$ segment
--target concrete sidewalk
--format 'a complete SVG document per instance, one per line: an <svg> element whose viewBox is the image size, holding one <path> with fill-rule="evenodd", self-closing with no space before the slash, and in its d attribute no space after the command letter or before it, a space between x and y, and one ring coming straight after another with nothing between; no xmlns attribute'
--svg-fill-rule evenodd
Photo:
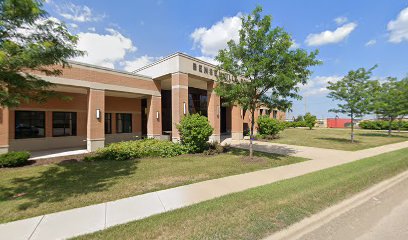
<svg viewBox="0 0 408 240"><path fill-rule="evenodd" d="M278 181L295 177L327 168L343 164L367 157L408 147L408 141L360 151L353 152L305 147L280 144L274 144L263 142L255 142L255 149L261 151L291 155L308 158L313 160L299 163L211 180L131 197L114 201L45 215L4 224L0 225L0 237L6 239L63 239L97 231L116 225L136 220L175 209L184 207L228 194L271 183ZM232 141L231 145L235 147L247 148L248 141Z"/></svg>

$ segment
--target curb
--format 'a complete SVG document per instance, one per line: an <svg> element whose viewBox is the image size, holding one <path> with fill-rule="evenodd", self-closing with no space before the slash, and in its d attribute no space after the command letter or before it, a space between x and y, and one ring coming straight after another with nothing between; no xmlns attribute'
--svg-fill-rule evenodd
<svg viewBox="0 0 408 240"><path fill-rule="evenodd" d="M369 200L375 196L383 192L401 182L408 179L408 170L389 179L383 181L358 194L324 210L300 221L300 222L294 224L289 227L267 237L263 240L268 240L299 239L303 236L315 230L350 210L355 208Z"/></svg>

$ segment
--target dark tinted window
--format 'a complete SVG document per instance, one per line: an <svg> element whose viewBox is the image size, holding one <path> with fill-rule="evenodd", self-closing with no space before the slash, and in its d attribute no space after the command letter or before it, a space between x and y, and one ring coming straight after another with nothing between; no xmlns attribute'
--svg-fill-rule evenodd
<svg viewBox="0 0 408 240"><path fill-rule="evenodd" d="M45 137L45 112L41 111L15 111L15 138L17 139L30 138L34 138Z"/></svg>
<svg viewBox="0 0 408 240"><path fill-rule="evenodd" d="M65 136L76 136L77 134L77 116L76 112L53 112L53 135L54 137Z"/></svg>
<svg viewBox="0 0 408 240"><path fill-rule="evenodd" d="M111 134L112 132L112 113L105 113L105 134Z"/></svg>
<svg viewBox="0 0 408 240"><path fill-rule="evenodd" d="M116 116L116 127L117 133L131 133L132 131L132 114L128 113L117 113Z"/></svg>

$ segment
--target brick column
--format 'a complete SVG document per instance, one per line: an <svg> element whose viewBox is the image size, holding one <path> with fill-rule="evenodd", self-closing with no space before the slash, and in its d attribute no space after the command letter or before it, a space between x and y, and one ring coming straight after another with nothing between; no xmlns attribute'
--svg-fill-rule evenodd
<svg viewBox="0 0 408 240"><path fill-rule="evenodd" d="M173 73L171 81L172 89L172 141L179 141L180 137L176 126L185 115L188 114L188 75L184 73ZM184 105L185 107L185 113L184 110Z"/></svg>
<svg viewBox="0 0 408 240"><path fill-rule="evenodd" d="M147 100L147 134L148 138L155 138L160 139L162 134L162 120L161 103L161 97L155 96L149 96Z"/></svg>
<svg viewBox="0 0 408 240"><path fill-rule="evenodd" d="M7 108L0 108L0 154L5 153L7 153L9 148L9 109Z"/></svg>
<svg viewBox="0 0 408 240"><path fill-rule="evenodd" d="M221 109L220 102L220 97L215 93L214 89L217 83L213 82L208 82L207 84L208 98L208 119L210 123L214 130L212 136L210 136L210 140L220 142L221 138L220 137L220 113Z"/></svg>
<svg viewBox="0 0 408 240"><path fill-rule="evenodd" d="M243 139L243 118L241 114L241 108L237 106L232 106L231 113L232 120L231 127L231 136L233 140L239 140Z"/></svg>
<svg viewBox="0 0 408 240"><path fill-rule="evenodd" d="M87 151L94 151L100 148L104 147L105 141L104 123L105 105L105 91L97 89L88 89L88 101L87 124ZM97 109L101 110L100 111L100 116L97 120Z"/></svg>

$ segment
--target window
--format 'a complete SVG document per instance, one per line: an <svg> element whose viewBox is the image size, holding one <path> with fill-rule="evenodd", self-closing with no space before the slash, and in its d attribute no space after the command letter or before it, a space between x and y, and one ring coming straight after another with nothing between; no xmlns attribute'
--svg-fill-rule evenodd
<svg viewBox="0 0 408 240"><path fill-rule="evenodd" d="M76 112L53 112L53 135L54 137L65 136L76 136L77 134L77 116Z"/></svg>
<svg viewBox="0 0 408 240"><path fill-rule="evenodd" d="M119 133L131 133L132 131L132 114L128 113L117 113L116 116L116 132Z"/></svg>
<svg viewBox="0 0 408 240"><path fill-rule="evenodd" d="M273 110L273 118L276 119L277 117L277 110Z"/></svg>
<svg viewBox="0 0 408 240"><path fill-rule="evenodd" d="M15 111L15 138L17 139L32 138L36 138L45 137L45 112L41 111Z"/></svg>
<svg viewBox="0 0 408 240"><path fill-rule="evenodd" d="M193 70L196 71L197 69L197 64L195 63L193 63Z"/></svg>
<svg viewBox="0 0 408 240"><path fill-rule="evenodd" d="M214 75L217 76L218 76L218 71L216 70L214 70Z"/></svg>
<svg viewBox="0 0 408 240"><path fill-rule="evenodd" d="M208 68L206 67L204 67L204 73L207 74L208 74Z"/></svg>
<svg viewBox="0 0 408 240"><path fill-rule="evenodd" d="M105 113L105 134L111 134L112 132L112 113Z"/></svg>
<svg viewBox="0 0 408 240"><path fill-rule="evenodd" d="M209 72L212 77L213 74L213 69L210 69Z"/></svg>
<svg viewBox="0 0 408 240"><path fill-rule="evenodd" d="M208 106L208 102L207 104L208 99L207 95L207 91L205 90L194 88L189 87L188 91L188 95L189 101L188 99L189 113L192 114L199 113L200 115L207 116Z"/></svg>
<svg viewBox="0 0 408 240"><path fill-rule="evenodd" d="M199 65L199 72L202 72L202 65Z"/></svg>

